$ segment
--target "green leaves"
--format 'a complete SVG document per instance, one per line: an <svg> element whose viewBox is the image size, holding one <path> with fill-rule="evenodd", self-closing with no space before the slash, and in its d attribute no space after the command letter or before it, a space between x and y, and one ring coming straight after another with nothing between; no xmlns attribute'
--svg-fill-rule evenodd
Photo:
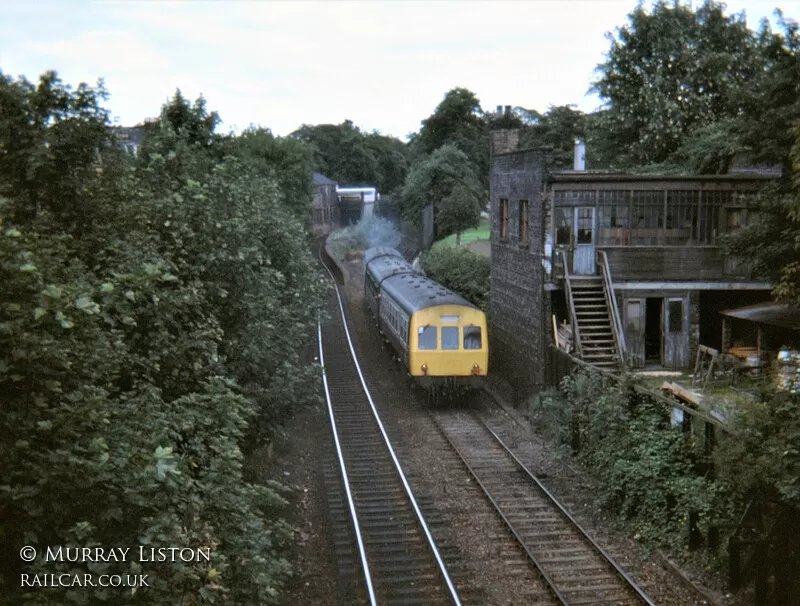
<svg viewBox="0 0 800 606"><path fill-rule="evenodd" d="M292 134L292 138L308 144L306 150L292 149L288 150L295 162L297 155L313 153L314 158L306 160L313 163L313 168L340 184L360 183L373 185L384 194L394 190L402 185L408 171L407 148L400 140L377 133L364 133L350 121L346 120L341 124L304 125ZM264 137L263 131L246 131L243 135L243 142L254 148L254 137ZM270 152L265 141L259 147L275 158L277 154ZM287 173L289 157L283 160L283 173ZM283 183L285 178L280 172L275 175ZM311 182L306 178L306 184Z"/></svg>
<svg viewBox="0 0 800 606"><path fill-rule="evenodd" d="M85 295L80 297L75 300L75 304L76 308L90 315L100 313L100 306L96 303L88 296Z"/></svg>
<svg viewBox="0 0 800 606"><path fill-rule="evenodd" d="M606 100L606 110L599 117L597 142L603 146L613 165L638 166L664 162L700 129L718 120L736 117L740 111L740 94L762 68L754 51L755 40L742 15L724 15L724 5L711 0L702 4L696 11L686 5L657 2L649 13L639 4L629 16L629 23L617 30L604 63L597 67L601 77L593 83L593 90Z"/></svg>
<svg viewBox="0 0 800 606"><path fill-rule="evenodd" d="M436 247L423 257L422 264L426 274L438 282L456 292L488 314L490 307L491 279L491 262L489 258L474 252L466 248L456 248Z"/></svg>
<svg viewBox="0 0 800 606"><path fill-rule="evenodd" d="M454 232L458 227L477 223L480 211L485 201L482 188L466 155L453 145L446 145L436 150L429 158L414 167L410 173L403 189L400 207L405 218L418 224L421 223L422 211L429 204L434 205L434 218L437 236L442 237ZM442 215L443 205L449 206Z"/></svg>
<svg viewBox="0 0 800 606"><path fill-rule="evenodd" d="M159 125L143 125L146 142L138 159L118 154L99 104L103 89L67 88L52 74L44 75L38 87L0 75L0 140L14 142L0 164L3 232L0 243L0 388L4 405L0 421L0 460L8 477L0 491L1 533L9 544L26 544L30 536L48 536L62 545L213 545L214 574L201 564L162 568L147 603L177 604L207 588L210 601L224 594L231 603L271 604L288 570L277 549L286 532L277 515L283 500L270 488L249 484L244 477L244 448L270 436L295 404L316 401L316 368L302 366L298 356L310 336L320 291L304 228L309 199L294 195L309 190L310 166L292 164L303 157L305 146L297 141L269 140L270 151L256 164L240 138L222 139L213 133L217 118L200 99L192 104L178 96L163 110ZM54 589L36 597L43 604L107 601L109 595L89 588L81 592ZM71 572L66 564L47 573Z"/></svg>
<svg viewBox="0 0 800 606"><path fill-rule="evenodd" d="M154 458L156 459L154 472L155 476L158 481L162 482L166 479L168 475L181 475L177 468L178 463L176 458L173 454L172 447L162 447L160 446L155 449Z"/></svg>

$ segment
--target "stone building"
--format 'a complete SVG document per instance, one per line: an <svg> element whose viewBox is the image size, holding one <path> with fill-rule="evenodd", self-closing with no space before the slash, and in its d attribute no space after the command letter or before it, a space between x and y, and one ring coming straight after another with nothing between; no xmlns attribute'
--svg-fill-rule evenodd
<svg viewBox="0 0 800 606"><path fill-rule="evenodd" d="M312 212L312 227L314 232L318 234L326 234L339 225L339 219L340 215L339 202L337 194L337 183L318 172L312 173L313 189Z"/></svg>
<svg viewBox="0 0 800 606"><path fill-rule="evenodd" d="M770 300L770 284L753 275L750 266L724 254L721 237L748 223L748 199L771 178L757 174L735 174L716 176L625 175L577 170L546 173L543 151L514 149L517 139L507 131L494 131L492 139L491 177L492 257L492 367L525 394L545 387L545 365L556 325L567 323L572 331L573 354L594 365L614 371L625 362L636 367L691 368L698 343L720 349L722 310Z"/></svg>
<svg viewBox="0 0 800 606"><path fill-rule="evenodd" d="M491 325L490 330L491 372L498 372L518 389L527 392L540 390L544 384L545 325L544 320L547 314L543 288L545 277L543 265L544 253L545 208L543 197L545 166L544 154L539 150L508 151L507 142L500 137L508 131L495 131L498 135L492 150L490 184L491 252L492 263L491 284Z"/></svg>

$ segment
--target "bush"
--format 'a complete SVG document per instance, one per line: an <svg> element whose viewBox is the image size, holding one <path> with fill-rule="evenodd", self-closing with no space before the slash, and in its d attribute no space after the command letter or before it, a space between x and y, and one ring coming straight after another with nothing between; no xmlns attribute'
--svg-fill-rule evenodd
<svg viewBox="0 0 800 606"><path fill-rule="evenodd" d="M435 248L425 255L422 260L422 266L426 274L433 279L462 296L488 314L490 307L491 269L491 259L465 248Z"/></svg>
<svg viewBox="0 0 800 606"><path fill-rule="evenodd" d="M564 378L557 393L550 392L531 400L530 411L533 422L562 444L569 444L597 478L596 497L598 506L615 511L621 519L629 521L643 538L678 547L688 535L687 515L690 511L698 514L699 523L706 528L710 522L716 493L713 485L696 472L701 462L696 452L688 447L680 430L671 426L668 412L663 406L634 391L627 384L604 386L598 374L580 374Z"/></svg>
<svg viewBox="0 0 800 606"><path fill-rule="evenodd" d="M177 94L150 130L138 160L122 154L98 102L104 92L82 85L74 92L50 72L35 86L0 75L0 141L12 141L0 163L0 391L0 466L6 471L0 490L0 582L17 592L7 598L28 603L276 604L289 566L278 553L289 533L277 514L284 503L279 486L250 484L243 471L244 445L269 438L294 406L316 401L317 368L302 366L299 356L312 334L321 291L302 225L310 203L297 186L305 169L310 183L311 166L299 167L285 185L261 170L284 151L283 160L299 158L297 147L269 139L269 157L247 162L247 154L264 152L250 138L237 157L226 156L222 150L238 149L236 137L222 143L212 131L216 119L199 100L192 105ZM211 550L211 561L143 563L135 556L120 564L36 561L24 568L18 554L21 545L113 548L184 547ZM151 588L20 588L20 573L87 573L148 574Z"/></svg>

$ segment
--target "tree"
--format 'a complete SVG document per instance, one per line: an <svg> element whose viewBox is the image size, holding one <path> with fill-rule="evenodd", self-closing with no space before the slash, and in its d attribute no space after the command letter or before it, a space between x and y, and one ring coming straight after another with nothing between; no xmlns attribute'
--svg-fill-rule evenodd
<svg viewBox="0 0 800 606"><path fill-rule="evenodd" d="M520 108L525 124L521 138L521 145L525 147L543 146L551 148L550 157L550 163L553 169L560 170L573 168L574 150L574 143L576 138L587 140L587 116L570 105L564 106L550 106L545 113ZM593 146L589 146L590 154Z"/></svg>
<svg viewBox="0 0 800 606"><path fill-rule="evenodd" d="M208 147L214 143L216 139L214 131L221 121L217 112L208 112L206 108L206 100L201 96L190 104L178 88L171 100L162 107L160 124L170 128L183 136L190 145L197 145L201 147Z"/></svg>
<svg viewBox="0 0 800 606"><path fill-rule="evenodd" d="M786 19L778 10L779 24L783 29L783 34L772 32L768 22L764 21L758 34L756 49L759 66L754 75L739 92L742 110L737 119L737 129L746 148L752 155L753 160L783 167L785 175L790 173L790 150L795 142L792 125L800 119L800 31L797 22Z"/></svg>
<svg viewBox="0 0 800 606"><path fill-rule="evenodd" d="M790 178L777 181L763 191L754 206L757 218L728 238L726 242L729 253L751 259L754 263L754 270L756 274L771 281L774 285L773 294L777 299L800 303L800 242L797 237L800 232L800 121L793 128L794 144L790 156Z"/></svg>
<svg viewBox="0 0 800 606"><path fill-rule="evenodd" d="M90 198L82 194L85 183L92 182L99 164L99 152L110 147L111 135L107 127L108 113L101 105L108 95L101 80L95 89L83 83L74 91L52 71L44 72L36 86L23 77L15 81L0 72L0 194L8 197L10 205L4 211L7 220L33 221L42 213L52 213L71 228L92 223L96 211Z"/></svg>
<svg viewBox="0 0 800 606"><path fill-rule="evenodd" d="M480 199L476 194L460 182L453 189L441 202L438 215L438 230L441 235L455 233L457 246L461 244L461 234L465 229L475 228L479 225L481 208Z"/></svg>
<svg viewBox="0 0 800 606"><path fill-rule="evenodd" d="M319 296L314 265L306 245L304 223L285 203L284 185L260 168L282 169L283 154L254 163L229 154L213 131L214 119L202 103L175 98L147 132L147 152L135 160L116 147L101 101L105 90L82 84L74 91L49 72L36 85L0 75L0 389L4 414L0 415L0 464L6 473L0 491L0 578L19 578L24 565L11 551L26 542L75 547L146 544L213 547L213 565L195 561L179 567L154 565L152 590L135 593L98 588L53 588L32 597L37 604L92 603L96 602L172 604L195 600L274 604L289 567L277 551L288 531L276 514L283 501L274 488L251 483L244 478L244 452L255 426L273 433L291 405L313 401L315 368L300 364L299 354L310 336ZM26 569L28 573L89 573L80 562L44 563L40 557ZM93 568L94 574L139 572L125 566ZM24 600L22 587L10 600Z"/></svg>
<svg viewBox="0 0 800 606"><path fill-rule="evenodd" d="M432 115L422 121L419 141L424 152L429 154L448 143L452 143L464 130L482 129L484 124L482 117L483 113L478 99L474 93L465 88L456 88L447 92L443 100L437 107Z"/></svg>
<svg viewBox="0 0 800 606"><path fill-rule="evenodd" d="M669 5L661 0L647 13L640 3L629 16L629 25L618 28L616 36L609 35L611 45L606 61L597 68L601 75L592 87L606 102L606 109L596 124L602 130L601 139L605 144L602 153L616 165L633 166L664 162L693 133L721 119L737 117L739 111L738 92L746 87L761 69L754 47L754 38L742 15L726 16L723 4L707 0L695 11L681 4Z"/></svg>
<svg viewBox="0 0 800 606"><path fill-rule="evenodd" d="M342 184L374 185L381 192L388 193L402 185L408 170L407 154L406 146L399 140L376 133L365 134L349 120L345 120L341 125L324 124L313 126L304 124L290 136L308 142L314 151L314 169Z"/></svg>
<svg viewBox="0 0 800 606"><path fill-rule="evenodd" d="M285 206L292 209L298 217L304 221L310 211L312 191L313 151L312 146L294 137L275 137L269 129L251 126L236 137L232 137L226 140L227 153L236 156L251 166L254 172L277 182Z"/></svg>
<svg viewBox="0 0 800 606"><path fill-rule="evenodd" d="M491 261L489 257L477 253L468 248L452 247L436 247L422 257L422 266L428 276L462 296L488 314L490 310L491 280Z"/></svg>
<svg viewBox="0 0 800 606"><path fill-rule="evenodd" d="M438 149L429 157L412 168L403 189L399 208L405 218L417 224L421 222L422 210L430 204L434 209L434 221L437 237L444 237L457 231L470 222L462 219L467 216L472 220L476 206L479 213L483 197L483 190L465 153L453 145L448 144ZM449 207L442 216L443 206Z"/></svg>
<svg viewBox="0 0 800 606"><path fill-rule="evenodd" d="M480 103L475 94L465 88L456 88L449 91L431 116L424 120L418 136L414 140L414 145L418 146L418 154L423 157L431 154L445 145L453 145L466 155L473 167L483 188L488 192L489 156L488 129Z"/></svg>
<svg viewBox="0 0 800 606"><path fill-rule="evenodd" d="M398 139L373 132L365 136L365 142L375 158L378 164L379 173L381 178L377 185L381 192L390 193L402 187L409 170L409 165L407 157L408 150L406 145Z"/></svg>

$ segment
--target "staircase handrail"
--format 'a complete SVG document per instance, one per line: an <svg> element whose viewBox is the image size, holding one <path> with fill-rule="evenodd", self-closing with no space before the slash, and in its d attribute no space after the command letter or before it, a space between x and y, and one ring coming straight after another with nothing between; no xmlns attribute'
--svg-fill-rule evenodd
<svg viewBox="0 0 800 606"><path fill-rule="evenodd" d="M620 357L620 363L624 365L626 356L626 345L623 328L611 277L610 268L606 252L601 250L597 254L603 277L605 298L611 315L611 322Z"/></svg>
<svg viewBox="0 0 800 606"><path fill-rule="evenodd" d="M569 272L566 255L563 249L558 249L558 253L562 258L564 273L564 278L566 293L566 298L568 302L569 310L573 331L573 339L575 344L576 352L579 358L583 356L580 332L577 321L577 316L574 305Z"/></svg>

